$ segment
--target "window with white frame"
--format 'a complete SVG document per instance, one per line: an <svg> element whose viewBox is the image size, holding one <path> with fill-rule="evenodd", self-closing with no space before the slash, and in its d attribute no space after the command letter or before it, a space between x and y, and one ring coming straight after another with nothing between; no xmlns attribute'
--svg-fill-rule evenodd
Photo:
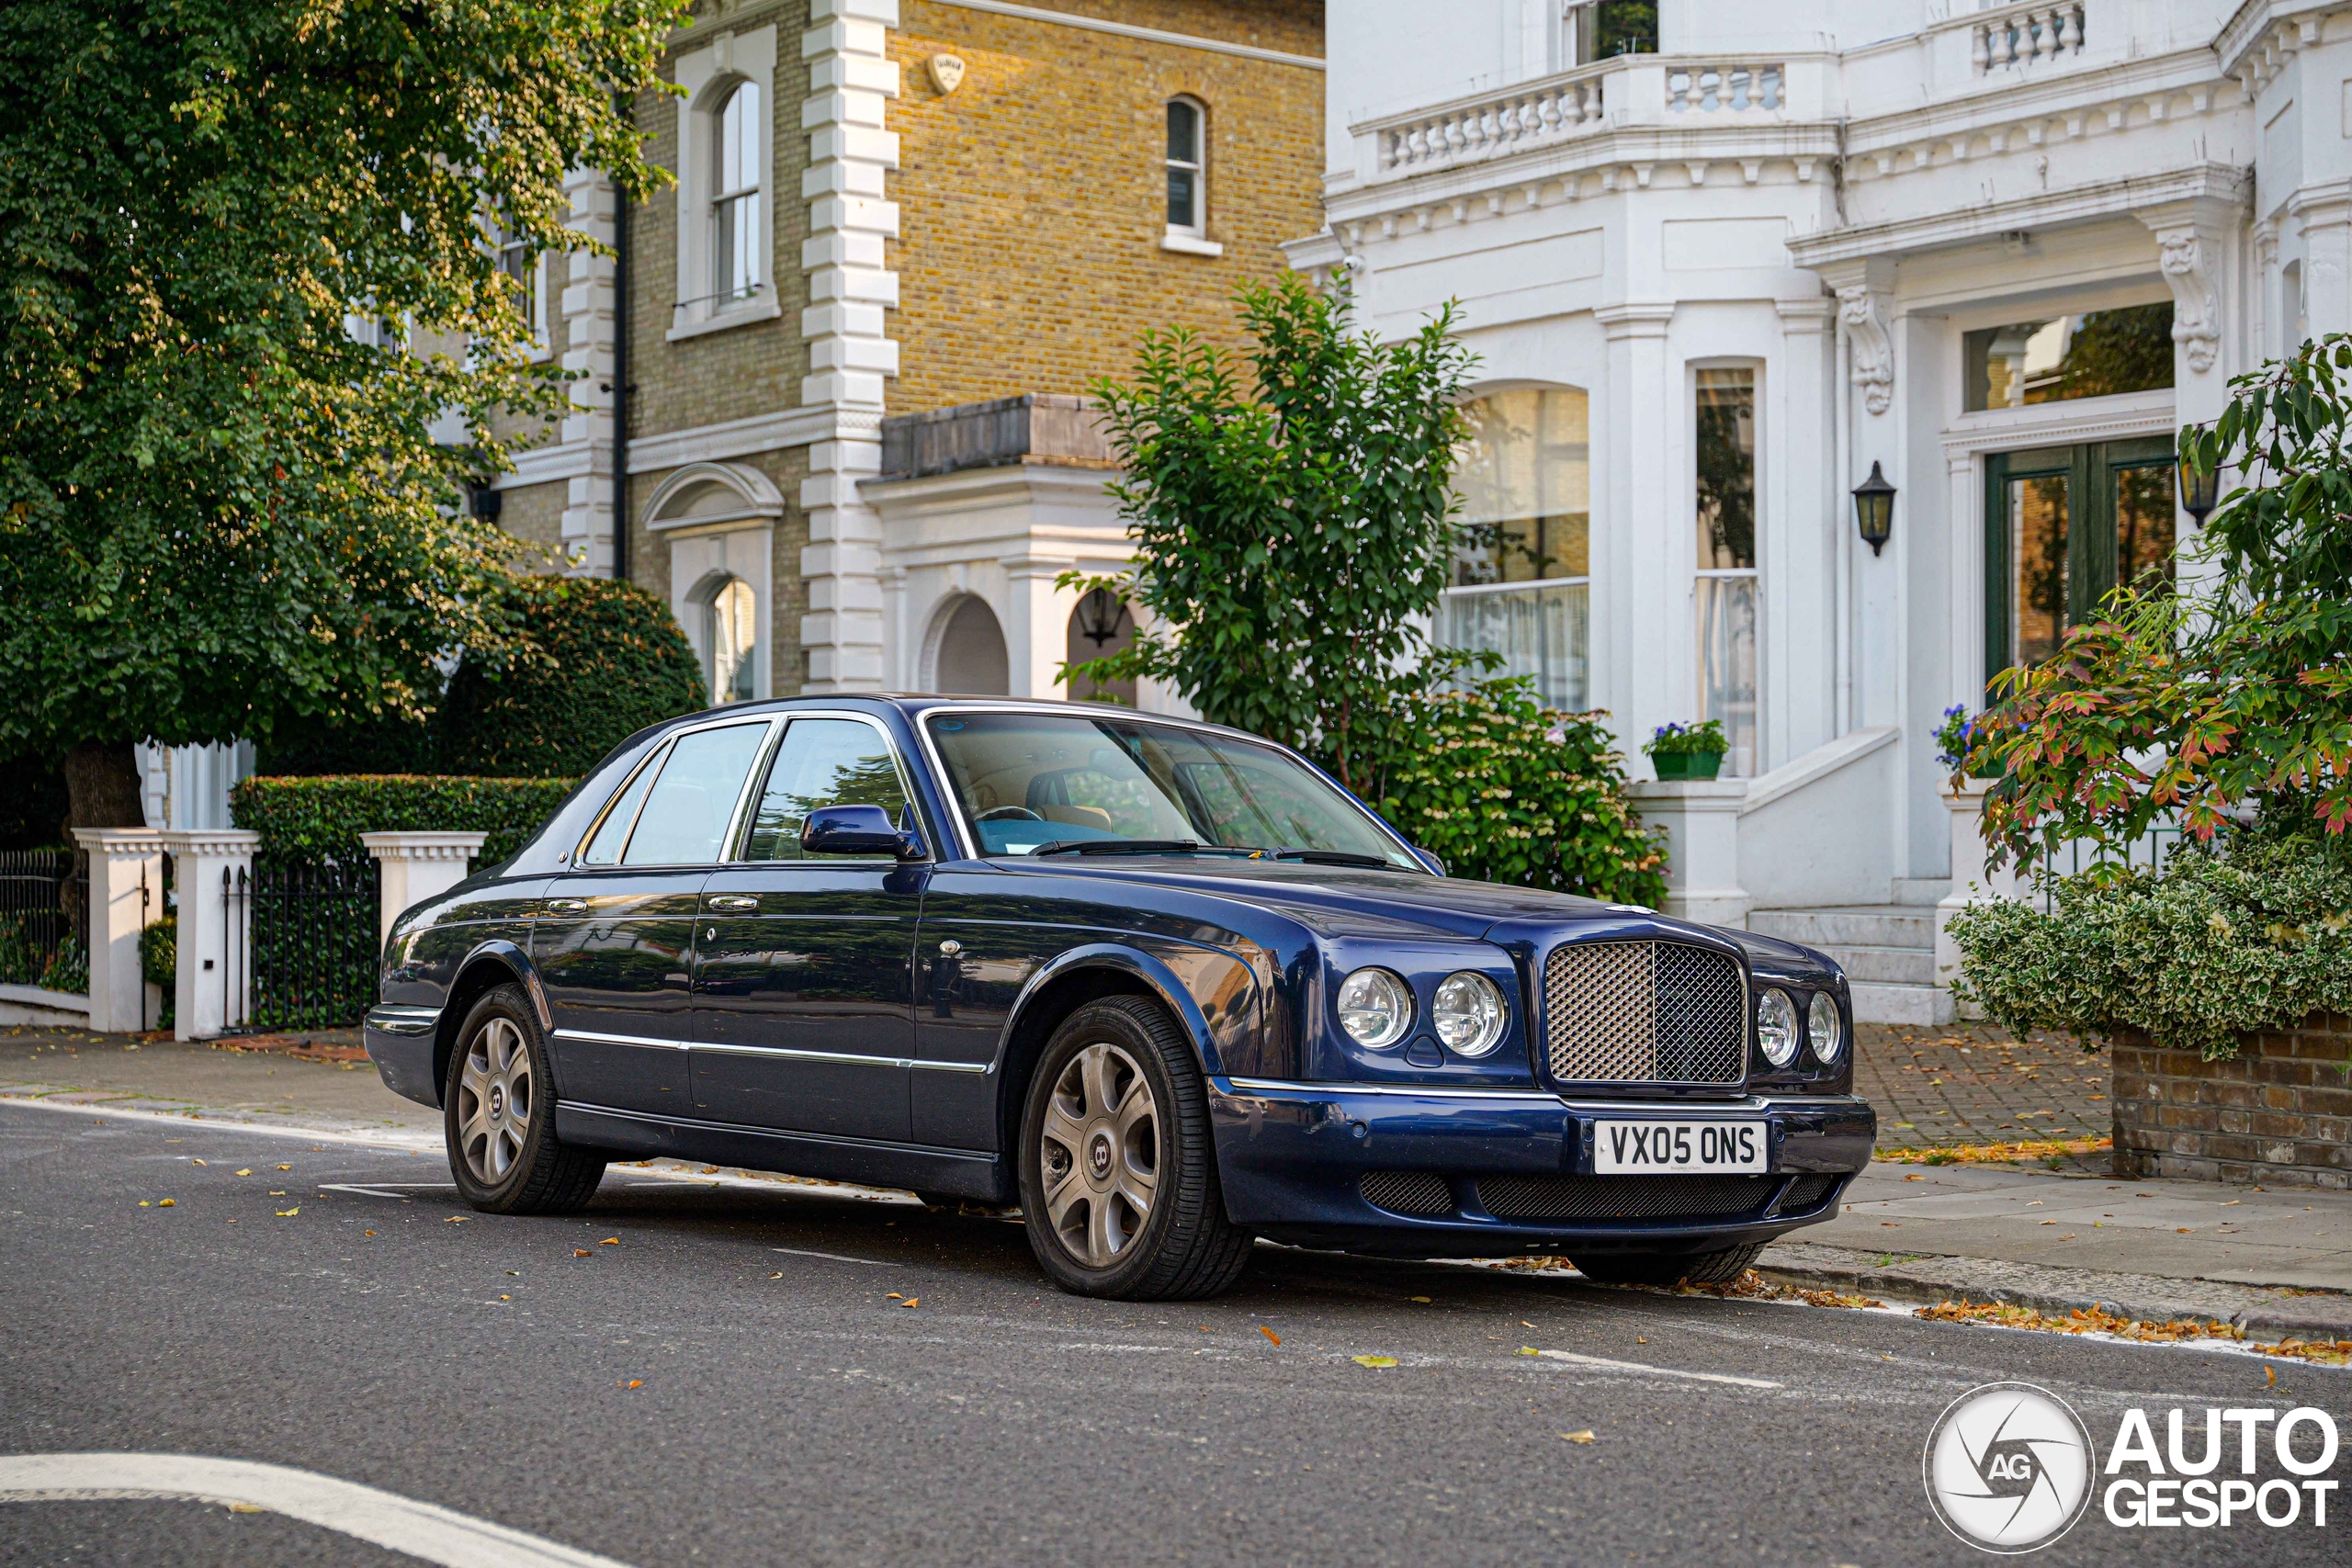
<svg viewBox="0 0 2352 1568"><path fill-rule="evenodd" d="M707 671L713 705L752 700L755 696L756 671L754 660L758 647L757 600L752 587L741 579L729 576L711 592L706 605L705 642L708 650Z"/></svg>
<svg viewBox="0 0 2352 1568"><path fill-rule="evenodd" d="M1493 651L1502 658L1501 674L1531 676L1545 706L1577 712L1589 705L1588 670L1589 625L1589 401L1584 389L1562 387L1509 389L1471 400L1463 406L1470 434L1458 452L1453 486L1460 502L1452 586L1441 600L1436 637L1441 646Z"/></svg>
<svg viewBox="0 0 2352 1568"><path fill-rule="evenodd" d="M1760 595L1757 564L1757 376L1752 367L1695 370L1694 406L1696 570L1694 585L1700 718L1720 721L1729 745L1723 767L1726 776L1753 776L1758 767Z"/></svg>
<svg viewBox="0 0 2352 1568"><path fill-rule="evenodd" d="M509 287L511 302L534 343L544 352L548 346L545 256L524 240L511 237L502 240L498 249L496 266Z"/></svg>
<svg viewBox="0 0 2352 1568"><path fill-rule="evenodd" d="M763 126L761 91L757 84L744 79L730 85L713 115L712 153L714 164L709 206L713 242L713 299L720 307L752 298L765 281L763 250Z"/></svg>
<svg viewBox="0 0 2352 1568"><path fill-rule="evenodd" d="M1166 159L1167 225L1170 233L1204 238L1206 230L1205 150L1205 108L1197 101L1188 97L1176 97L1166 104L1167 144Z"/></svg>
<svg viewBox="0 0 2352 1568"><path fill-rule="evenodd" d="M1559 10L1553 47L1555 69L1592 62L1625 54L1658 52L1657 0L1565 0Z"/></svg>

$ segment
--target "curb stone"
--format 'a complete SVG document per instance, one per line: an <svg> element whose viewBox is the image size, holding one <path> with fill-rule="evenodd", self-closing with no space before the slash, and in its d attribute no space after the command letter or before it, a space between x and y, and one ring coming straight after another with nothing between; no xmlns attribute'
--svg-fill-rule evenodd
<svg viewBox="0 0 2352 1568"><path fill-rule="evenodd" d="M2113 1273L1950 1256L1919 1257L1881 1266L1875 1254L1800 1243L1773 1247L1753 1266L1763 1278L1786 1286L1875 1296L1894 1303L1930 1305L1961 1299L2027 1307L2053 1316L2095 1307L2113 1314L2143 1321L2222 1320L2256 1334L2352 1337L2352 1296L2201 1280Z"/></svg>

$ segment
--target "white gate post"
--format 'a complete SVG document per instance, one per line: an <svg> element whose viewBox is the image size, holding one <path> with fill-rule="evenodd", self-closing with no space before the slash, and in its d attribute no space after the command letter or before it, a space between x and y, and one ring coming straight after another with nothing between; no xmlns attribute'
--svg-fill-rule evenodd
<svg viewBox="0 0 2352 1568"><path fill-rule="evenodd" d="M485 832L404 831L363 832L357 836L379 865L379 953L397 917L407 908L445 893L467 876L470 860L480 852L488 836Z"/></svg>
<svg viewBox="0 0 2352 1568"><path fill-rule="evenodd" d="M147 1027L139 947L141 930L160 919L164 912L161 832L141 829L74 829L73 837L88 856L88 931L89 1028L97 1032L132 1032Z"/></svg>
<svg viewBox="0 0 2352 1568"><path fill-rule="evenodd" d="M1639 811L1645 829L1664 828L1668 842L1667 890L1662 913L1703 924L1744 929L1753 899L1741 885L1738 860L1738 815L1748 793L1747 779L1709 781L1638 781L1628 784L1624 793Z"/></svg>
<svg viewBox="0 0 2352 1568"><path fill-rule="evenodd" d="M175 1038L185 1041L212 1038L248 1021L251 1004L252 937L249 892L253 860L262 834L243 829L187 829L161 835L175 860L178 917Z"/></svg>
<svg viewBox="0 0 2352 1568"><path fill-rule="evenodd" d="M1956 788L1947 786L1942 797L1950 814L1951 841L1951 879L1948 893L1937 905L1935 919L1935 985L1948 990L1961 974L1961 956L1956 943L1945 931L1951 918L1969 906L2018 895L2015 874L1989 872L1981 828L1981 814L1985 795L2000 781L1994 778L1973 778Z"/></svg>

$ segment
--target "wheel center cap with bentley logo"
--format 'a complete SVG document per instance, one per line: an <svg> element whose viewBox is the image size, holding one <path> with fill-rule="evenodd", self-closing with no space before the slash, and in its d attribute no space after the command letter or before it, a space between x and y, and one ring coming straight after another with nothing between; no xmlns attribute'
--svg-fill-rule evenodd
<svg viewBox="0 0 2352 1568"><path fill-rule="evenodd" d="M505 1096L503 1085L494 1084L491 1087L488 1101L488 1114L493 1120L500 1119L503 1115L505 1100Z"/></svg>
<svg viewBox="0 0 2352 1568"><path fill-rule="evenodd" d="M1107 1179L1113 1167L1114 1154L1111 1140L1107 1134L1098 1131L1088 1144L1088 1163L1091 1175L1097 1182Z"/></svg>

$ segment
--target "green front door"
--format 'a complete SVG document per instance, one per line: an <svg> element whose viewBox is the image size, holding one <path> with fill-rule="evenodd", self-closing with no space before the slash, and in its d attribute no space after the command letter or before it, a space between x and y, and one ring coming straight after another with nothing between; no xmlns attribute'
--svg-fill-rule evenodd
<svg viewBox="0 0 2352 1568"><path fill-rule="evenodd" d="M2155 575L2167 583L2172 578L2175 544L2175 476L2172 443L2160 437L1993 454L1986 461L1985 674L1987 682L2012 666L2039 662L2056 652L2067 626L2095 617L2104 598L2120 583Z"/></svg>

